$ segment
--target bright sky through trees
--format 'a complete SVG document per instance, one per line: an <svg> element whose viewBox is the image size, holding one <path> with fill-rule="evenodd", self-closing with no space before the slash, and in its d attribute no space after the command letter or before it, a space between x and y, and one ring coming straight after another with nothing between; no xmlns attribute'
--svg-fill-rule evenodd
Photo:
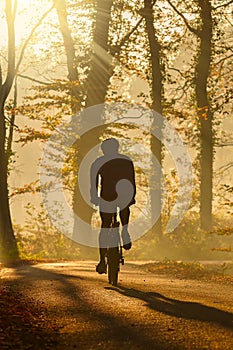
<svg viewBox="0 0 233 350"><path fill-rule="evenodd" d="M30 33L31 29L36 22L35 21L52 5L52 1L48 0L39 0L41 1L33 0L17 0L17 13L15 23L15 32L16 46L19 46L21 43L23 38L26 38ZM7 27L5 19L5 8L6 0L0 0L0 11L1 15L0 20L0 47L7 45ZM56 16L55 11L51 11L50 18L54 17L55 20Z"/></svg>

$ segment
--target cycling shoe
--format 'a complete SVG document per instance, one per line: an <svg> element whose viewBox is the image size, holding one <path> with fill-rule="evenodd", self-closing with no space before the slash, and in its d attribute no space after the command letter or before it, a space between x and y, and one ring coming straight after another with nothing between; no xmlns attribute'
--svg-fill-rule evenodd
<svg viewBox="0 0 233 350"><path fill-rule="evenodd" d="M107 268L106 265L105 261L100 261L96 267L96 272L100 274L102 274L106 273Z"/></svg>

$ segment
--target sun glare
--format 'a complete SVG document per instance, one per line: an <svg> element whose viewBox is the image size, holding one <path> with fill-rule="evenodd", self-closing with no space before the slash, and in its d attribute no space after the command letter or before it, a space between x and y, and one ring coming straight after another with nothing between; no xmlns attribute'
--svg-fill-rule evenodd
<svg viewBox="0 0 233 350"><path fill-rule="evenodd" d="M53 0L17 0L17 12L15 20L15 41L17 48L23 45L31 32L43 15L50 9L53 4ZM30 42L31 48L33 49L36 56L40 56L50 43L49 33L54 40L59 40L59 30L56 34L56 28L58 24L58 19L57 12L54 7L48 14L36 31L34 36ZM75 16L71 16L68 10L68 15L70 23L74 24L74 29L77 45L80 39L81 45L90 40L89 31L92 25L92 21L89 15L89 9L85 15L82 6L76 8ZM6 18L5 9L7 0L0 0L0 47L6 48L8 43L8 38ZM49 31L48 24L51 25L52 35ZM79 17L78 23L73 18ZM38 37L36 38L37 33ZM13 4L14 0L12 0Z"/></svg>
<svg viewBox="0 0 233 350"><path fill-rule="evenodd" d="M15 22L15 38L16 46L19 46L24 38L27 38L33 26L36 22L37 17L39 19L46 10L52 5L52 1L48 0L17 0L17 12ZM0 30L1 34L0 39L0 46L7 46L7 26L5 16L5 12L6 0L0 0L0 12L2 15L0 18ZM50 16L51 18L51 13Z"/></svg>

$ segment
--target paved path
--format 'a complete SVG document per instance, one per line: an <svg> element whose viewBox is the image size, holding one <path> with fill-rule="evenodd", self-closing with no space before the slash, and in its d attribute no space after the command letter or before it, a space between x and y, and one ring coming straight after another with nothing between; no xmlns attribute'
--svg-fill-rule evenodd
<svg viewBox="0 0 233 350"><path fill-rule="evenodd" d="M22 266L15 269L3 269L2 274L3 280L12 285L26 297L31 297L45 308L47 316L55 320L59 330L57 344L53 345L53 349L62 350L81 349L108 349L135 350L157 349L161 350L212 349L233 350L233 285L222 285L218 283L192 280L184 280L148 273L132 264L127 264L121 268L119 287L113 287L107 283L107 276L95 274L95 262L78 262L42 264L31 266ZM40 349L44 349L42 344Z"/></svg>

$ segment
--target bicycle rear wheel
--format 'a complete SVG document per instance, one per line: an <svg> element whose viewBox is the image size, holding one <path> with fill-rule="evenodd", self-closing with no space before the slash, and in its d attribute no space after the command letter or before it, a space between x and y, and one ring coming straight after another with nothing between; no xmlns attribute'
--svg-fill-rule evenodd
<svg viewBox="0 0 233 350"><path fill-rule="evenodd" d="M118 246L114 248L109 248L108 255L108 279L109 283L116 286L118 282L118 278L120 259Z"/></svg>

